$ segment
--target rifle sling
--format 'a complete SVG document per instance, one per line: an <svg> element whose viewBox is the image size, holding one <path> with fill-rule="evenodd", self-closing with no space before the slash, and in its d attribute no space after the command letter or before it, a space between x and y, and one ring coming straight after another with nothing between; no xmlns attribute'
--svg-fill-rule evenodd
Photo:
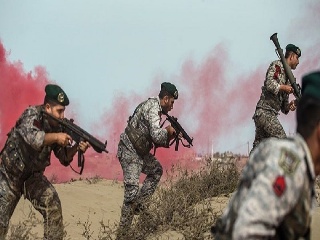
<svg viewBox="0 0 320 240"><path fill-rule="evenodd" d="M79 148L78 153L78 167L80 167L80 171L79 172L74 169L71 165L70 163L70 168L75 172L80 175L81 175L84 169L85 158L83 153Z"/></svg>

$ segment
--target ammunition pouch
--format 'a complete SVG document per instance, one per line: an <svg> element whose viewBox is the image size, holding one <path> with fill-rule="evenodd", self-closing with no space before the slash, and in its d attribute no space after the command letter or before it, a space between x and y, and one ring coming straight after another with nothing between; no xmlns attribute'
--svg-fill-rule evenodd
<svg viewBox="0 0 320 240"><path fill-rule="evenodd" d="M23 180L25 174L26 166L24 162L23 155L19 147L17 146L16 145L14 141L7 141L1 155L2 163L7 171L11 173L15 178Z"/></svg>
<svg viewBox="0 0 320 240"><path fill-rule="evenodd" d="M129 123L127 127L125 128L125 132L133 146L138 154L139 155L143 156L149 153L152 147L152 141L150 137L145 135L141 130L137 129L136 129Z"/></svg>

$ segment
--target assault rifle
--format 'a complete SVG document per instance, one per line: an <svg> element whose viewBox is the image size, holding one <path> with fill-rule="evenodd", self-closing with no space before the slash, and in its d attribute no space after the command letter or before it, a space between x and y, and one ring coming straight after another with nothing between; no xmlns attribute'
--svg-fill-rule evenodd
<svg viewBox="0 0 320 240"><path fill-rule="evenodd" d="M301 90L300 85L296 83L296 80L293 75L291 69L288 65L286 61L285 57L281 48L277 37L277 33L274 33L270 38L271 42L272 40L275 46L276 46L276 50L280 57L280 59L284 67L284 68L286 75L288 78L294 91L294 95L297 102L301 97Z"/></svg>
<svg viewBox="0 0 320 240"><path fill-rule="evenodd" d="M85 141L89 143L96 152L100 153L104 152L109 153L106 149L107 141L103 143L84 130L80 127L73 123L75 121L72 119L68 120L67 118L60 119L47 112L43 110L42 109L42 113L58 123L61 127L63 132L66 133L78 144L82 141ZM83 171L84 165L85 160L83 152L79 149L78 152L78 167L81 167L80 172L75 171L71 166L72 170L80 174L81 175Z"/></svg>
<svg viewBox="0 0 320 240"><path fill-rule="evenodd" d="M175 129L176 133L175 138L169 144L170 147L175 141L175 151L178 151L179 143L180 141L184 147L188 147L189 148L194 145L192 145L193 138L190 137L186 132L183 127L179 124L178 119L173 116L171 116L166 113L162 111L162 115L163 113L166 117L166 120L162 123L161 127L164 125L165 121L169 121L172 127ZM185 139L188 143L189 144L185 144L180 137L180 134L184 140Z"/></svg>

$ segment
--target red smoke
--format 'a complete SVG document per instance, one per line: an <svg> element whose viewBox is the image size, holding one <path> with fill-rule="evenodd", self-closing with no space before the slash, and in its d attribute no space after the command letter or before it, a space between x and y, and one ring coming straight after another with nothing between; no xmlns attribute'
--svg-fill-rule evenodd
<svg viewBox="0 0 320 240"><path fill-rule="evenodd" d="M86 153L86 162L83 177L92 177L97 175L110 179L122 179L122 171L116 156L117 146L120 135L124 129L128 118L133 112L135 107L142 101L151 96L157 96L162 81L169 81L175 83L179 90L179 98L175 103L174 108L170 115L174 115L189 134L194 139L192 148L188 149L180 145L178 153L174 151L174 145L169 149L157 149L156 156L165 168L169 169L172 164L178 162L192 168L196 165L196 161L192 161L198 153L207 154L222 141L228 146L229 141L241 144L249 141L242 135L242 129L250 124L253 125L252 116L259 96L269 62L259 65L253 71L240 73L235 79L230 79L230 73L234 64L227 48L221 43L211 51L201 63L197 62L192 59L186 59L182 65L180 72L172 79L155 78L151 85L146 87L152 94L139 95L135 93L123 94L115 99L109 110L91 127L95 130L88 131L101 140L108 139L108 146L109 154L97 154L91 150ZM29 105L42 103L44 93L42 88L49 82L45 69L37 66L34 71L26 73L21 62L12 63L8 61L6 52L0 41L0 76L2 89L6 88L0 96L1 103L0 108L0 143L2 147L6 138L5 134L9 131L22 111ZM319 3L314 6L311 6L307 14L293 22L293 33L291 38L307 44L302 49L302 56L298 68L293 72L300 84L303 75L311 71L320 69L319 47L320 39L316 23L320 21L319 16ZM52 159L52 165L45 171L49 178L54 175L61 181L66 181L80 176L68 169L61 166L56 159ZM287 116L281 115L280 120L286 129L294 133L294 112ZM72 165L76 168L76 157ZM102 132L96 129L101 129L101 122L103 123ZM312 11L316 14L308 14Z"/></svg>
<svg viewBox="0 0 320 240"><path fill-rule="evenodd" d="M229 79L227 75L229 69L232 63L224 46L218 45L210 54L202 64L198 65L191 60L186 61L183 65L180 79L181 83L179 85L183 86L186 90L181 98L183 107L181 111L181 116L187 116L194 127L194 135L197 152L208 153L208 144L215 146L221 139L226 138L236 137L234 130L249 122L254 110L256 100L258 99L260 85L263 80L263 72L259 71L247 74L243 77L240 76L235 79Z"/></svg>
<svg viewBox="0 0 320 240"><path fill-rule="evenodd" d="M190 166L196 164L192 159L195 160L197 153L201 153L208 154L212 143L215 146L221 138L226 138L237 137L235 131L250 122L254 109L255 105L260 93L257 89L260 89L263 79L264 72L258 69L255 72L241 76L237 80L238 85L231 85L231 82L226 75L227 68L230 64L229 57L226 49L221 44L215 48L201 64L197 64L189 58L182 66L180 75L172 81L177 87L179 91L179 99L174 103L174 108L169 114L175 116L190 136L194 138L192 149L185 148L180 144L178 152L174 151L174 145L169 149L165 149L161 148L157 149L156 156L167 170L173 164L178 162L183 165ZM148 97L157 95L160 89L161 82L166 80L157 79L150 85L154 86L153 95L143 97L134 95L116 98L111 111L109 110L104 117L104 126L109 135L108 139L116 142L109 144L111 152L115 153L119 139L119 135L123 132L128 118L132 113L137 105ZM224 59L223 63L220 59ZM245 139L239 141L245 141Z"/></svg>
<svg viewBox="0 0 320 240"><path fill-rule="evenodd" d="M3 45L0 40L0 74L1 88L2 90L0 96L0 149L3 146L6 139L6 135L14 125L17 119L26 107L35 104L40 104L43 102L44 92L44 86L48 83L47 74L44 68L39 66L34 69L34 72L25 72L23 65L20 61L11 63L7 58L7 53Z"/></svg>

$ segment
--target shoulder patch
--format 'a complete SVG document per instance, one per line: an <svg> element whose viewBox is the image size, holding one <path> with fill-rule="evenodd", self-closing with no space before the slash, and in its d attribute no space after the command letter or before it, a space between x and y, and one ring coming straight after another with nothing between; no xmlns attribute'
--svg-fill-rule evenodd
<svg viewBox="0 0 320 240"><path fill-rule="evenodd" d="M273 188L274 193L279 197L281 197L284 192L286 189L286 181L284 177L285 176L278 176L274 181L272 186Z"/></svg>
<svg viewBox="0 0 320 240"><path fill-rule="evenodd" d="M275 68L276 70L273 77L276 81L277 80L279 79L279 74L281 74L281 67L279 65L275 65Z"/></svg>
<svg viewBox="0 0 320 240"><path fill-rule="evenodd" d="M297 155L291 152L287 149L286 148L282 148L279 160L279 165L284 171L284 173L289 174L293 174L296 170L300 162L300 160Z"/></svg>
<svg viewBox="0 0 320 240"><path fill-rule="evenodd" d="M284 176L277 176L277 177L273 183L273 189L275 194L279 197L281 197L284 192L286 189L286 184Z"/></svg>
<svg viewBox="0 0 320 240"><path fill-rule="evenodd" d="M38 120L34 120L33 122L33 126L34 126L40 130L41 130L41 124Z"/></svg>

